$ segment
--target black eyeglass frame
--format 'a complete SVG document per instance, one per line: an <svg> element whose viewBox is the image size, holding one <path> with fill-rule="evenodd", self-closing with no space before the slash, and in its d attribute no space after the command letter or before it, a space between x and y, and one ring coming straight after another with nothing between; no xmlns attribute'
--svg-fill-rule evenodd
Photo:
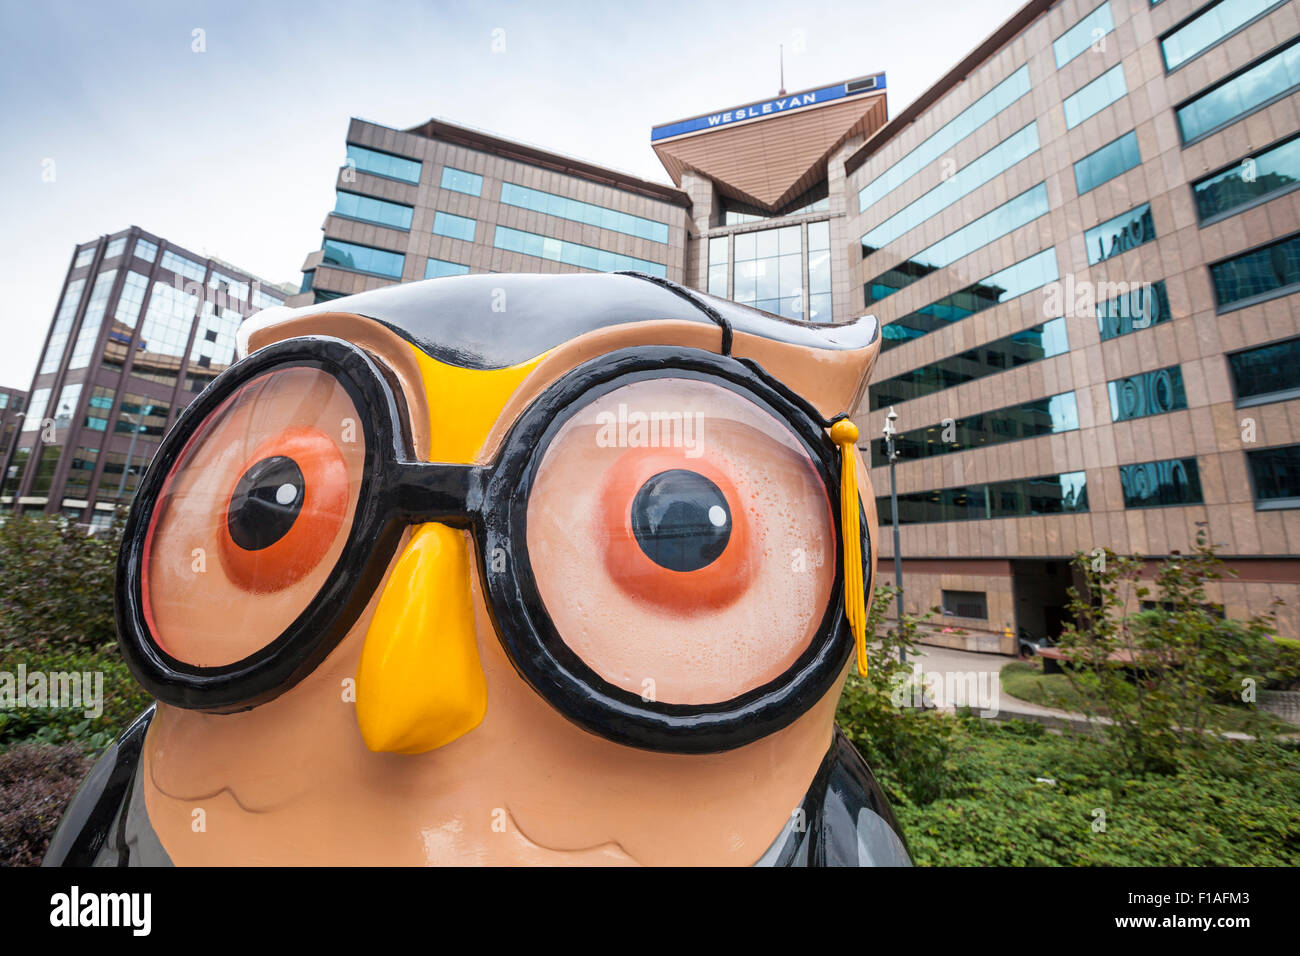
<svg viewBox="0 0 1300 956"><path fill-rule="evenodd" d="M219 375L186 410L163 441L136 494L127 522L117 567L116 613L120 644L129 667L150 694L173 706L222 713L246 710L275 698L313 671L352 628L379 587L408 527L433 520L471 531L488 608L503 649L522 678L564 716L590 732L621 744L663 752L710 753L742 746L786 726L820 700L840 676L854 646L844 610L837 451L817 410L750 361L685 347L643 346L599 356L567 372L535 398L513 423L493 462L482 466L416 461L407 410L390 372L360 348L341 339L309 335L262 348ZM627 383L667 376L711 381L743 396L785 424L802 445L822 480L835 518L835 571L828 605L811 644L784 674L731 700L702 706L660 703L607 683L565 644L546 611L527 553L528 499L547 448L562 425L593 400ZM148 627L142 586L145 548L160 494L171 471L208 418L250 381L273 371L296 367L318 368L338 380L355 405L365 444L361 485L348 539L315 598L280 635L243 661L202 669L173 658L159 646ZM864 512L860 524L868 590L873 563Z"/></svg>

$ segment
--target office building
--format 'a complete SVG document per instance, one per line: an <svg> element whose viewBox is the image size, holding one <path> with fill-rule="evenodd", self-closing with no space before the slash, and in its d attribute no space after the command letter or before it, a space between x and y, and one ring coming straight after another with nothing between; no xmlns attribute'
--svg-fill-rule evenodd
<svg viewBox="0 0 1300 956"><path fill-rule="evenodd" d="M880 317L884 348L858 420L871 440L872 475L882 522L878 552L882 577L892 574L888 467L880 436L890 406L898 411L897 469L904 582L909 611L939 605L949 632L934 638L967 649L1012 651L1019 627L1038 637L1060 630L1074 575L1066 562L1074 552L1162 556L1188 551L1203 528L1236 575L1213 587L1208 601L1234 619L1266 611L1280 598L1280 632L1296 635L1300 615L1300 245L1300 6L1269 0L1034 0L846 159L859 276L851 305Z"/></svg>
<svg viewBox="0 0 1300 956"><path fill-rule="evenodd" d="M261 308L282 304L287 292L218 259L201 256L135 227L79 245L74 252L32 382L17 439L6 449L0 507L61 514L93 526L106 525L118 503L126 504L163 435L179 414L210 381L234 360L235 331L244 317Z"/></svg>
<svg viewBox="0 0 1300 956"><path fill-rule="evenodd" d="M439 120L404 132L353 119L321 248L307 257L298 305L398 282L467 272L637 269L802 321L833 322L869 310L882 322L882 356L856 418L862 427L883 526L876 548L881 582L892 579L889 472L879 435L890 407L898 413L897 470L906 606L943 611L932 640L976 650L1014 652L1019 629L1039 638L1056 634L1065 621L1074 552L1164 556L1188 550L1203 529L1236 575L1213 588L1209 603L1231 618L1265 612L1281 599L1280 632L1300 631L1300 265L1300 28L1295 0L1030 0L911 104L889 117L884 73L866 76L655 125L649 141L674 185L657 184Z"/></svg>

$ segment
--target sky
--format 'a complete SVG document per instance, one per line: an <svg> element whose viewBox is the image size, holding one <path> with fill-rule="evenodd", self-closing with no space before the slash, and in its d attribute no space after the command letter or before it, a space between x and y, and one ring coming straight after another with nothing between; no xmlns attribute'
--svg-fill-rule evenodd
<svg viewBox="0 0 1300 956"><path fill-rule="evenodd" d="M218 256L268 281L298 284L305 255L319 245L351 116L402 129L437 117L662 182L670 181L648 144L652 125L776 95L780 46L784 46L785 84L790 92L885 70L892 117L1019 8L1024 0L726 2L452 3L410 0L319 0L315 2L39 2L0 0L0 213L1 384L28 389L75 245L134 224L201 254Z"/></svg>

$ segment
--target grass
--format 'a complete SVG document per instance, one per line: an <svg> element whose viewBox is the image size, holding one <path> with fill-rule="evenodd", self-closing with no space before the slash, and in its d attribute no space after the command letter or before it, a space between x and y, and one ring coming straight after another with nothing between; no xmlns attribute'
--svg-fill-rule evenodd
<svg viewBox="0 0 1300 956"><path fill-rule="evenodd" d="M1107 712L1100 699L1087 691L1076 689L1066 674L1043 674L1041 660L1036 659L1029 661L1013 661L1005 664L1000 673L1002 691L1014 698L1038 705L1064 710L1074 713L1095 712L1106 717ZM1216 704L1210 708L1221 730L1255 734L1265 731L1284 734L1296 732L1296 728L1272 715L1243 706Z"/></svg>

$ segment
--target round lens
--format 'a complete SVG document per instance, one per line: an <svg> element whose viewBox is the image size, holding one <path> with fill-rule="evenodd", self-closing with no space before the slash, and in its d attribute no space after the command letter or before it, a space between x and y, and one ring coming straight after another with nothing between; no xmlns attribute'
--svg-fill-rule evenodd
<svg viewBox="0 0 1300 956"><path fill-rule="evenodd" d="M786 673L817 635L833 589L836 537L828 492L813 461L789 427L756 402L717 382L684 377L639 380L613 389L571 415L542 453L527 505L527 551L545 609L563 642L605 681L649 701L676 704L711 704L729 701Z"/></svg>
<svg viewBox="0 0 1300 956"><path fill-rule="evenodd" d="M338 379L315 367L285 366L247 382L203 421L166 477L154 508L144 547L142 580L145 614L154 642L168 655L193 667L216 667L242 661L275 640L313 602L343 550L357 505L365 466L365 444L358 409Z"/></svg>

